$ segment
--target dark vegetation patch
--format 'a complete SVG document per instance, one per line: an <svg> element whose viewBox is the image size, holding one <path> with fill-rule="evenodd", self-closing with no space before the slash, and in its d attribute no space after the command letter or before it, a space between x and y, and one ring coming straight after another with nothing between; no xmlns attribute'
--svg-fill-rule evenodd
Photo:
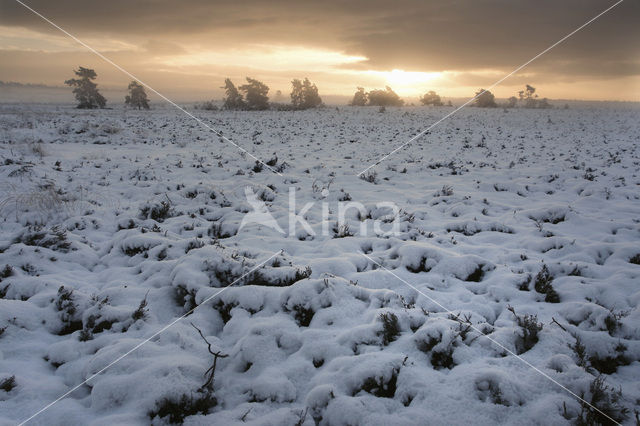
<svg viewBox="0 0 640 426"><path fill-rule="evenodd" d="M160 203L152 205L143 206L140 210L140 215L141 219L152 219L158 222L162 222L166 219L172 216L173 212L171 207L171 203L167 201L161 201Z"/></svg>
<svg viewBox="0 0 640 426"><path fill-rule="evenodd" d="M423 256L417 265L414 265L410 264L406 265L406 269L410 272L415 273L426 272L430 272L433 266L430 264L435 262L436 261L430 262L429 263L430 258L429 260L426 256Z"/></svg>
<svg viewBox="0 0 640 426"><path fill-rule="evenodd" d="M550 273L546 265L544 265L540 271L536 276L534 282L534 287L537 292L545 295L545 302L552 303L559 303L560 299L558 294L552 286L553 277Z"/></svg>
<svg viewBox="0 0 640 426"><path fill-rule="evenodd" d="M229 238L235 235L227 231L222 229L222 224L217 222L213 223L207 231L207 235L210 237L218 239L224 239Z"/></svg>
<svg viewBox="0 0 640 426"><path fill-rule="evenodd" d="M306 267L305 269L296 269L293 273L278 277L270 277L265 273L260 270L256 270L244 278L243 285L247 286L248 285L269 286L276 287L285 287L290 286L301 280L308 278L312 272L310 267Z"/></svg>
<svg viewBox="0 0 640 426"><path fill-rule="evenodd" d="M352 231L350 229L348 224L345 224L339 225L336 223L333 227L332 229L333 233L333 238L341 238L350 237L354 235Z"/></svg>
<svg viewBox="0 0 640 426"><path fill-rule="evenodd" d="M208 264L205 269L211 278L217 280L221 286L227 286L235 283L244 286L255 285L259 286L282 287L290 286L298 282L311 276L312 270L308 265L305 269L295 268L290 268L288 271L282 268L278 268L279 273L275 274L269 273L263 269L259 269L247 274L241 265L228 262L223 262L219 264Z"/></svg>
<svg viewBox="0 0 640 426"><path fill-rule="evenodd" d="M597 376L590 385L589 396L582 394L580 403L581 407L581 411L577 418L573 421L576 426L589 426L622 424L628 417L629 410L621 404L622 395L621 390L617 390L605 384L605 379L601 376Z"/></svg>
<svg viewBox="0 0 640 426"><path fill-rule="evenodd" d="M537 218L532 216L529 216L530 219L538 222L539 221L546 223L557 224L565 221L565 214L563 213L555 214L550 212L546 215Z"/></svg>
<svg viewBox="0 0 640 426"><path fill-rule="evenodd" d="M129 257L133 257L140 254L143 254L143 257L147 258L148 257L148 253L149 247L146 245L135 246L137 245L130 245L132 246L127 246L122 248L123 253Z"/></svg>
<svg viewBox="0 0 640 426"><path fill-rule="evenodd" d="M153 419L157 417L164 419L172 424L182 424L186 417L199 414L205 415L209 413L211 409L217 405L217 400L210 392L204 391L200 391L194 396L193 394L189 395L183 394L178 400L165 398L158 403L155 409L148 413L149 418Z"/></svg>
<svg viewBox="0 0 640 426"><path fill-rule="evenodd" d="M485 274L485 270L484 269L485 265L481 264L478 264L474 270L465 278L464 277L464 281L469 282L481 282Z"/></svg>
<svg viewBox="0 0 640 426"><path fill-rule="evenodd" d="M145 297L140 303L137 309L133 312L131 316L134 321L134 322L145 318L148 312L148 309L146 308L147 304L147 300L146 295Z"/></svg>
<svg viewBox="0 0 640 426"><path fill-rule="evenodd" d="M9 392L16 387L16 381L15 376L12 376L7 378L0 380L0 390L4 391L5 392Z"/></svg>
<svg viewBox="0 0 640 426"><path fill-rule="evenodd" d="M353 392L354 397L359 391L364 391L377 397L386 398L393 398L397 389L397 385L398 369L394 369L390 378L386 382L383 376L377 377L374 376L366 378L360 387Z"/></svg>
<svg viewBox="0 0 640 426"><path fill-rule="evenodd" d="M225 324L232 318L231 311L231 310L239 304L235 303L226 303L222 301L217 301L219 302L214 305L213 306L215 310L217 310Z"/></svg>
<svg viewBox="0 0 640 426"><path fill-rule="evenodd" d="M308 327L310 324L315 313L311 307L306 307L303 305L298 304L293 307L294 317L296 321L300 327Z"/></svg>
<svg viewBox="0 0 640 426"><path fill-rule="evenodd" d="M57 297L54 304L56 309L60 312L60 316L62 323L62 327L58 333L60 335L67 335L83 328L82 321L76 319L77 308L74 302L73 290L68 289L62 285L58 290Z"/></svg>
<svg viewBox="0 0 640 426"><path fill-rule="evenodd" d="M602 374L612 374L616 372L619 366L625 366L630 364L631 360L626 354L627 347L621 343L616 346L613 353L609 352L603 355L594 351L589 351L587 347L583 344L579 335L573 335L576 340L574 345L567 345L573 350L577 360L577 365L582 367L588 372L594 374L596 371ZM589 352L593 353L589 356Z"/></svg>
<svg viewBox="0 0 640 426"><path fill-rule="evenodd" d="M179 285L175 287L175 293L174 295L176 303L180 306L184 308L186 312L193 310L197 305L195 301L196 291L193 289L188 291L185 285Z"/></svg>
<svg viewBox="0 0 640 426"><path fill-rule="evenodd" d="M517 354L519 355L526 352L535 346L535 345L539 340L538 333L543 329L543 324L537 322L537 315L528 315L520 316L516 314L515 309L509 306L508 310L513 313L517 323L521 330L521 332L516 339L515 343Z"/></svg>
<svg viewBox="0 0 640 426"><path fill-rule="evenodd" d="M4 268L0 271L0 280L8 278L13 275L13 269L10 265L6 264Z"/></svg>
<svg viewBox="0 0 640 426"><path fill-rule="evenodd" d="M466 236L472 236L478 234L482 232L497 232L509 234L513 234L515 232L513 230L507 227L503 226L492 225L483 230L481 227L469 226L469 224L458 224L446 228L446 232L455 232L460 233Z"/></svg>
<svg viewBox="0 0 640 426"><path fill-rule="evenodd" d="M379 318L381 321L383 326L382 330L378 332L378 335L382 337L382 342L385 347L390 343L396 340L400 333L400 328L397 316L391 312L387 312L380 314Z"/></svg>
<svg viewBox="0 0 640 426"><path fill-rule="evenodd" d="M434 349L442 340L442 335L437 336L439 337L430 336L426 339L421 339L416 341L416 345L418 349L430 357L430 361L433 367L438 370L443 369L451 369L456 365L453 359L454 343L454 339L444 347L434 350Z"/></svg>
<svg viewBox="0 0 640 426"><path fill-rule="evenodd" d="M46 248L56 251L67 252L71 249L71 243L67 240L66 231L60 227L55 226L47 230L43 230L41 226L31 226L28 230L15 239L14 239L13 243L22 243L29 246L34 246Z"/></svg>

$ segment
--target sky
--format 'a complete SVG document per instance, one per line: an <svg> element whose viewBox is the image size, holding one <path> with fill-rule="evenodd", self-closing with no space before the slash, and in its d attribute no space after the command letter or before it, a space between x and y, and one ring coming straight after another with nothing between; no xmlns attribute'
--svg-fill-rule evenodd
<svg viewBox="0 0 640 426"><path fill-rule="evenodd" d="M89 0L21 0L161 93L180 99L220 99L225 77L241 85L246 75L263 81L271 87L270 97L275 100L277 89L285 95L280 99L287 102L291 79L309 77L316 85L327 99L350 98L359 85L369 90L389 85L409 103L416 102L421 94L433 89L445 98L472 97L479 88L486 88L616 2L600 0L350 0L297 1L125 0L95 1ZM527 84L535 86L540 96L555 99L612 100L640 101L640 0L624 0L621 4L492 90L497 97L513 96ZM0 0L0 81L62 86L79 65L96 69L100 89L124 89L131 78L104 61L14 0Z"/></svg>

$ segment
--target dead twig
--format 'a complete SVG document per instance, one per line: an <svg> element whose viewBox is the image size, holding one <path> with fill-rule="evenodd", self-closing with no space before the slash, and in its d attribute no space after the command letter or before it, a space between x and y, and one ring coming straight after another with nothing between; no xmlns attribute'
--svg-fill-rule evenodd
<svg viewBox="0 0 640 426"><path fill-rule="evenodd" d="M568 330L563 326L553 317L552 318L552 323L554 323L560 327L560 328L566 332Z"/></svg>
<svg viewBox="0 0 640 426"><path fill-rule="evenodd" d="M222 354L221 351L213 352L212 347L210 343L203 334L201 330L192 323L190 323L198 332L201 337L206 343L208 347L208 351L214 358L213 364L211 366L204 374L204 376L208 376L206 382L202 385L200 389L203 390L213 391L214 380L215 372L216 367L218 358L226 358L229 354Z"/></svg>

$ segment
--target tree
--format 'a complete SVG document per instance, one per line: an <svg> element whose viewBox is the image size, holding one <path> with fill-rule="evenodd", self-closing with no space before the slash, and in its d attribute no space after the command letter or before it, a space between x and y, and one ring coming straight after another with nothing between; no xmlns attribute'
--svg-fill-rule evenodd
<svg viewBox="0 0 640 426"><path fill-rule="evenodd" d="M69 79L65 81L65 84L74 87L73 92L78 103L77 108L83 109L104 108L106 105L106 99L98 92L97 85L93 81L97 76L96 72L92 69L81 67L73 72L80 78Z"/></svg>
<svg viewBox="0 0 640 426"><path fill-rule="evenodd" d="M536 89L528 84L526 84L526 89L518 92L520 100L524 100L533 98Z"/></svg>
<svg viewBox="0 0 640 426"><path fill-rule="evenodd" d="M364 88L360 87L357 87L357 91L356 91L352 100L349 105L354 106L365 106L367 102L367 95L365 92Z"/></svg>
<svg viewBox="0 0 640 426"><path fill-rule="evenodd" d="M225 85L221 88L225 89L225 96L223 99L223 108L231 110L244 109L246 105L241 94L230 79L226 77L225 81Z"/></svg>
<svg viewBox="0 0 640 426"><path fill-rule="evenodd" d="M505 105L506 108L515 108L518 100L519 99L514 96L510 96L512 97L508 98L507 102Z"/></svg>
<svg viewBox="0 0 640 426"><path fill-rule="evenodd" d="M144 87L137 82L133 80L128 86L129 94L125 98L125 104L134 108L141 109L148 109L150 108L148 99Z"/></svg>
<svg viewBox="0 0 640 426"><path fill-rule="evenodd" d="M444 105L439 95L437 95L435 91L429 91L428 93L424 94L422 98L420 98L420 102L424 105L426 106L427 105L440 106Z"/></svg>
<svg viewBox="0 0 640 426"><path fill-rule="evenodd" d="M487 108L487 107L492 108L497 106L494 95L488 90L481 89L476 93L476 97L474 101L473 106Z"/></svg>
<svg viewBox="0 0 640 426"><path fill-rule="evenodd" d="M299 109L305 109L314 108L320 105L322 101L319 95L316 85L311 83L308 78L305 78L303 82L298 79L292 80L291 102L294 108Z"/></svg>
<svg viewBox="0 0 640 426"><path fill-rule="evenodd" d="M535 99L539 96L535 93L536 89L532 86L526 83L526 89L518 92L519 97L520 101L524 101L524 108L536 108L538 103L537 99Z"/></svg>
<svg viewBox="0 0 640 426"><path fill-rule="evenodd" d="M526 83L526 89L518 92L519 100L524 103L523 108L540 108L544 109L553 107L548 102L547 98L543 98L542 100L538 99L538 94L536 94L536 88Z"/></svg>
<svg viewBox="0 0 640 426"><path fill-rule="evenodd" d="M269 99L267 95L270 88L258 80L247 77L246 76L247 84L240 86L239 90L244 93L244 97L246 106L248 110L263 110L268 109L269 106L268 101Z"/></svg>
<svg viewBox="0 0 640 426"><path fill-rule="evenodd" d="M370 91L367 95L368 101L368 105L375 106L402 106L405 102L388 86L386 86L385 90L374 90Z"/></svg>

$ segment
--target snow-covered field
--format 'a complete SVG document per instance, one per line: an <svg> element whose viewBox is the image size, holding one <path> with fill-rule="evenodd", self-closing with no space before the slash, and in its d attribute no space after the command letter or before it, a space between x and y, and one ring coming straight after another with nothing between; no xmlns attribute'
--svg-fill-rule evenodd
<svg viewBox="0 0 640 426"><path fill-rule="evenodd" d="M77 389L30 420L28 424L212 424L576 424L618 421L635 425L640 396L640 126L638 109L500 110L463 109L422 138L385 160L360 179L357 173L450 111L445 108L332 108L303 112L192 112L283 174L273 173L184 114L166 107L146 112L121 110L79 111L67 106L5 105L0 107L0 230L0 424L14 424L25 420L81 383ZM239 224L253 208L247 193L262 201L284 231L289 229L290 191L295 190L296 213L312 201L305 215L312 232L299 224L291 235L257 223ZM399 235L375 235L372 225L385 215L378 202L393 202L400 208ZM337 229L338 204L350 201L364 205L365 211L347 210L348 228ZM213 383L206 383L214 360L198 328L218 357Z"/></svg>

